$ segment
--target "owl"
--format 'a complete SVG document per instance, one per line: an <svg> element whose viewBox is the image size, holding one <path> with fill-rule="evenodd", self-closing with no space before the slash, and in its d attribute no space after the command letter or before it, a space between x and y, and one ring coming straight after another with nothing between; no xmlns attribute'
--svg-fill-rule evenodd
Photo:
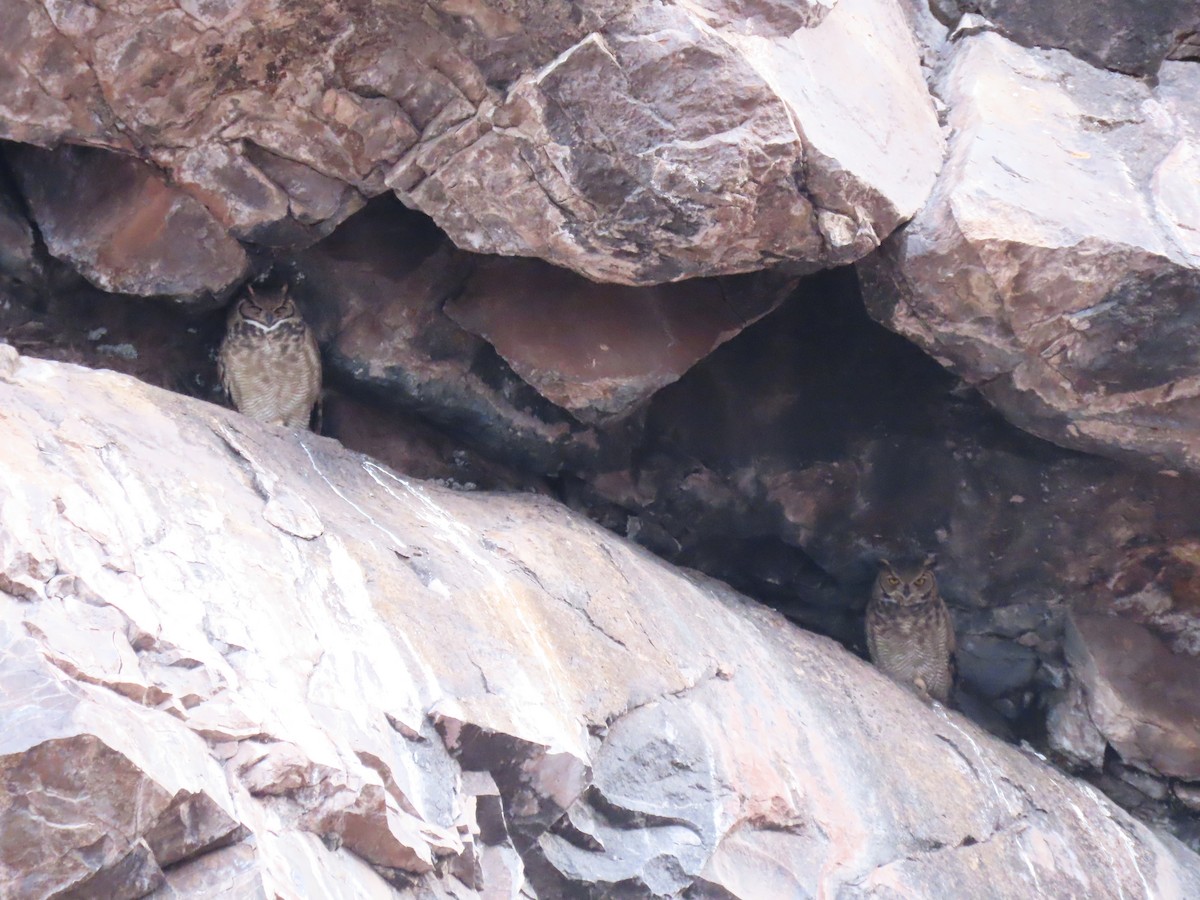
<svg viewBox="0 0 1200 900"><path fill-rule="evenodd" d="M227 322L227 329L218 354L219 377L237 409L253 419L270 424L307 428L321 389L321 362L315 338L297 311L285 285L281 290L258 293L249 285L245 295L232 307Z"/></svg>
<svg viewBox="0 0 1200 900"><path fill-rule="evenodd" d="M894 565L882 559L866 612L866 633L870 655L875 665L894 680L915 691L920 696L944 702L949 700L953 683L952 658L955 647L955 636L949 612L939 593L933 569L933 557L916 564Z"/></svg>

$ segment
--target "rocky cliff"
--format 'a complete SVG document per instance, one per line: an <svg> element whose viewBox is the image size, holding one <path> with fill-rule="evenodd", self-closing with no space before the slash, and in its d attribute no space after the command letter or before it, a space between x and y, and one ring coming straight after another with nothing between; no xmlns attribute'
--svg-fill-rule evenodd
<svg viewBox="0 0 1200 900"><path fill-rule="evenodd" d="M0 890L5 896L160 897L442 897L939 895L961 891L1000 896L1186 896L1200 891L1200 861L1172 838L1154 834L1089 786L1067 779L1029 751L999 744L955 713L927 707L830 640L812 636L716 581L673 567L537 494L457 492L405 477L326 438L260 427L235 414L127 378L6 354L0 392L5 424L0 640L2 827Z"/></svg>
<svg viewBox="0 0 1200 900"><path fill-rule="evenodd" d="M0 7L0 633L0 894L22 897L211 896L944 896L968 884L989 895L1188 896L1200 893L1200 316L1200 13L1193 2L873 0L591 0L577 2L9 0ZM326 389L319 435L259 428L224 408L213 361L229 300L249 281L288 283L322 347ZM863 665L862 614L878 558L933 553L959 638L956 710L924 709Z"/></svg>

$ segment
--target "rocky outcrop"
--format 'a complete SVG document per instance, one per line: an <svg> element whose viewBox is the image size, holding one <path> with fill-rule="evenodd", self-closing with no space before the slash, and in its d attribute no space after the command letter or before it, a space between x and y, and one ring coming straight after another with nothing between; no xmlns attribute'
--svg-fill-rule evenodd
<svg viewBox="0 0 1200 900"><path fill-rule="evenodd" d="M487 258L457 250L428 220L405 211L396 201L381 197L328 239L300 253L286 267L327 350L328 366L347 382L411 413L418 413L507 463L541 474L608 466L627 457L629 440L618 422L641 411L655 391L676 380L706 354L784 301L796 279L767 273L645 288L602 285L536 260ZM596 426L615 420L618 426L605 432Z"/></svg>
<svg viewBox="0 0 1200 900"><path fill-rule="evenodd" d="M589 423L636 412L657 390L675 381L710 352L780 303L794 284L794 279L761 277L696 279L680 284L641 288L599 284L538 261L492 258L478 264L462 290L443 309L459 325L487 341L524 381L549 401Z"/></svg>
<svg viewBox="0 0 1200 900"><path fill-rule="evenodd" d="M1026 50L991 32L960 38L936 85L949 110L950 146L948 163L924 209L861 270L868 304L879 320L910 338L982 391L1012 422L1064 446L1155 461L1170 468L1200 468L1195 301L1200 285L1200 202L1193 183L1200 152L1193 136L1200 127L1200 67L1186 63L1164 63L1155 86L1087 66L1062 51Z"/></svg>
<svg viewBox="0 0 1200 900"><path fill-rule="evenodd" d="M228 235L204 205L188 194L167 183L152 167L100 150L64 147L54 151L19 146L8 149L7 157L49 253L66 262L95 285L109 292L145 296L168 295L180 301L213 301L245 276L249 261L240 244Z"/></svg>
<svg viewBox="0 0 1200 900"><path fill-rule="evenodd" d="M925 706L829 641L808 635L715 582L678 571L541 497L453 492L404 477L315 435L258 427L238 415L119 376L18 357L3 349L0 394L7 419L0 536L0 786L0 886L33 894L209 896L216 892L353 896L612 895L618 892L754 897L766 892L928 895L1012 885L1014 895L1179 896L1200 891L1200 859L1025 752L994 742L956 714Z"/></svg>
<svg viewBox="0 0 1200 900"><path fill-rule="evenodd" d="M922 87L916 47L896 6L886 0L842 0L815 26L764 35L716 3L697 16L689 5L638 4L514 84L502 103L411 155L388 176L403 200L431 214L459 245L483 252L537 256L603 281L644 284L745 271L788 261L807 271L860 258L921 204L941 162L941 141L933 109ZM672 73L688 71L687 83L676 83Z"/></svg>
<svg viewBox="0 0 1200 900"><path fill-rule="evenodd" d="M84 143L133 154L169 173L172 185L198 199L232 236L269 247L295 247L330 229L367 197L392 189L407 203L431 215L459 246L478 251L539 257L597 279L636 285L748 271L783 261L807 271L860 258L921 206L939 166L943 147L910 32L892 0L815 0L801 4L770 2L519 4L503 11L451 4L331 7L320 0L191 5L169 9L131 0L104 7L15 0L0 31L9 59L0 111L0 137L37 144Z"/></svg>
<svg viewBox="0 0 1200 900"><path fill-rule="evenodd" d="M1192 39L1200 29L1200 11L1191 0L1168 0L1147 4L1131 0L965 0L931 0L930 4L949 23L955 23L962 12L977 12L988 18L1007 37L1026 46L1061 48L1094 65L1134 75L1154 75L1165 59L1185 59Z"/></svg>
<svg viewBox="0 0 1200 900"><path fill-rule="evenodd" d="M1123 761L1153 774L1188 781L1200 781L1200 701L1193 688L1200 673L1200 662L1193 657L1174 654L1148 630L1114 617L1079 614L1070 619L1066 634L1067 658L1084 703L1082 711L1100 735L1117 750ZM1055 738L1052 729L1052 744L1077 759L1070 738ZM1054 722L1057 730L1067 722L1061 714Z"/></svg>

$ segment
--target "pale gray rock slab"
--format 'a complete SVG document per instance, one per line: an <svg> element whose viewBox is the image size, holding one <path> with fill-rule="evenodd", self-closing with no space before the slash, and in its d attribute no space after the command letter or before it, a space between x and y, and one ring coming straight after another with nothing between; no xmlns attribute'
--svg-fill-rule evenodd
<svg viewBox="0 0 1200 900"><path fill-rule="evenodd" d="M1198 326L1193 302L1200 284L1200 204L1194 182L1200 107L1186 99L1200 94L1200 69L1180 62L1163 65L1159 87L1090 67L1061 51L1027 50L992 32L963 38L941 74L939 93L949 107L950 155L929 201L919 215L859 269L866 298L875 318L910 338L981 390L1013 423L1065 446L1113 455L1147 457L1167 466L1193 468L1200 464L1200 373L1193 350Z"/></svg>
<svg viewBox="0 0 1200 900"><path fill-rule="evenodd" d="M991 739L955 713L927 707L836 644L808 634L714 581L680 571L540 496L454 492L402 476L316 435L274 429L119 375L23 358L0 390L7 431L0 468L2 669L0 699L0 878L57 886L127 884L171 898L205 896L476 897L502 884L506 896L738 894L767 884L763 860L796 892L851 896L986 892L1003 882L1017 895L1186 896L1200 892L1200 860L1030 755ZM211 423L235 423L278 480L318 512L324 531L306 540L263 520L261 491ZM40 834L15 828L39 792L14 777L37 769L44 779L90 773L60 817L73 826L54 840L81 841L112 831L101 852L45 854Z"/></svg>

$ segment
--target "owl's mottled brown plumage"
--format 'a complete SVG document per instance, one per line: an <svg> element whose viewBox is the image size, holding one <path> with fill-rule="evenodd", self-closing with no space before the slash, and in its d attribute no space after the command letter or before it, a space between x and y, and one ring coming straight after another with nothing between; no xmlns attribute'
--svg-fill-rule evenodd
<svg viewBox="0 0 1200 900"><path fill-rule="evenodd" d="M883 560L866 610L866 631L870 655L875 665L893 679L918 693L946 703L949 699L953 683L952 657L955 647L955 636L949 612L939 593L930 558L917 564L893 565Z"/></svg>
<svg viewBox="0 0 1200 900"><path fill-rule="evenodd" d="M227 330L218 355L219 379L240 412L261 422L307 428L321 389L321 362L315 338L299 314L285 287L281 290L258 293L251 287L232 308L227 321Z"/></svg>

